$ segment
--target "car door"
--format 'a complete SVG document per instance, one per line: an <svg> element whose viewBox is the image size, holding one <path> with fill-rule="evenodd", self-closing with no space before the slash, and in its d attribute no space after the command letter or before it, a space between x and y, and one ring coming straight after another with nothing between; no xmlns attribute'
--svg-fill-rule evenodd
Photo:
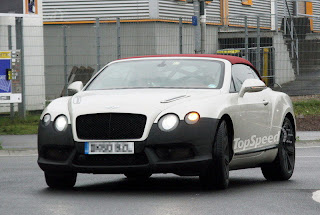
<svg viewBox="0 0 320 215"><path fill-rule="evenodd" d="M238 96L238 106L239 112L238 121L235 126L235 130L234 145L234 149L235 153L240 152L246 152L250 150L258 149L266 146L270 134L271 120L271 109L272 105L270 104L271 100L269 97L268 89L258 92L245 93L243 97ZM253 69L246 65L241 64L233 65L232 72L232 77L235 91L239 92L243 83L247 79L259 79L259 78Z"/></svg>

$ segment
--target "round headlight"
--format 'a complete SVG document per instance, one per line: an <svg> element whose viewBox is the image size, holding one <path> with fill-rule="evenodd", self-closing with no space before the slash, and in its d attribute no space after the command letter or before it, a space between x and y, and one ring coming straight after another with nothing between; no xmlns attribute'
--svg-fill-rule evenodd
<svg viewBox="0 0 320 215"><path fill-rule="evenodd" d="M45 114L42 120L43 124L46 126L50 123L51 117L51 115L49 114Z"/></svg>
<svg viewBox="0 0 320 215"><path fill-rule="evenodd" d="M179 121L178 115L177 117L175 114L168 114L164 116L159 120L159 121L158 125L160 129L161 130L167 132L174 130L178 125Z"/></svg>
<svg viewBox="0 0 320 215"><path fill-rule="evenodd" d="M200 117L199 113L195 112L191 112L187 114L185 118L185 122L188 124L194 124L198 122L200 118Z"/></svg>
<svg viewBox="0 0 320 215"><path fill-rule="evenodd" d="M60 131L64 131L66 129L68 122L66 116L62 115L58 116L55 120L55 121L54 125L56 130L62 132Z"/></svg>

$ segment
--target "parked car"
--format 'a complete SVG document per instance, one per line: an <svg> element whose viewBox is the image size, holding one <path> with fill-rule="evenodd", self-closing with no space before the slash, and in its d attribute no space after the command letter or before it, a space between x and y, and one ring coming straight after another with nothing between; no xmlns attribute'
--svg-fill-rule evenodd
<svg viewBox="0 0 320 215"><path fill-rule="evenodd" d="M219 55L162 55L129 58L114 61L102 68L85 86L80 82L74 82L69 87L69 92L76 93L72 96L59 98L51 102L41 115L38 137L39 166L44 171L47 185L53 188L67 188L75 186L77 173L112 174L123 174L130 179L145 180L155 173L172 173L182 176L198 176L204 188L226 189L229 185L229 170L260 167L266 180L287 180L293 175L295 160L295 140L296 128L292 102L286 94L274 91L265 85L258 72L249 61L238 57Z"/></svg>

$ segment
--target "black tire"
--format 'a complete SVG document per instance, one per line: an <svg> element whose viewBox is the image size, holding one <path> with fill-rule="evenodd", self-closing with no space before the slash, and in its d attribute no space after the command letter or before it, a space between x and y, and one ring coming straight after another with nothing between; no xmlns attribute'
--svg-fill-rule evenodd
<svg viewBox="0 0 320 215"><path fill-rule="evenodd" d="M280 136L277 157L273 163L262 166L261 169L264 176L267 180L275 181L279 181L286 180L290 179L293 173L295 164L295 133L294 128L290 120L286 117L284 120Z"/></svg>
<svg viewBox="0 0 320 215"><path fill-rule="evenodd" d="M200 181L204 189L226 189L229 184L229 164L231 156L231 150L229 140L229 135L226 121L222 121L218 127L214 143L213 142L212 157L212 161L209 165L207 170L202 174L200 176Z"/></svg>
<svg viewBox="0 0 320 215"><path fill-rule="evenodd" d="M66 189L71 188L75 185L76 181L77 175L76 173L49 173L45 172L45 177L47 185L51 188L58 189Z"/></svg>
<svg viewBox="0 0 320 215"><path fill-rule="evenodd" d="M150 173L125 173L124 175L130 180L146 180L150 178L152 174Z"/></svg>

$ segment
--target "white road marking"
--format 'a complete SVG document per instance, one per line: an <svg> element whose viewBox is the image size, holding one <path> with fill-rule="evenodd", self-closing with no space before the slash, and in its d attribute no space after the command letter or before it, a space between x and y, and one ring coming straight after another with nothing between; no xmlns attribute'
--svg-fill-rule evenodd
<svg viewBox="0 0 320 215"><path fill-rule="evenodd" d="M313 197L312 195L313 200L319 203L320 203L320 190L313 192Z"/></svg>

